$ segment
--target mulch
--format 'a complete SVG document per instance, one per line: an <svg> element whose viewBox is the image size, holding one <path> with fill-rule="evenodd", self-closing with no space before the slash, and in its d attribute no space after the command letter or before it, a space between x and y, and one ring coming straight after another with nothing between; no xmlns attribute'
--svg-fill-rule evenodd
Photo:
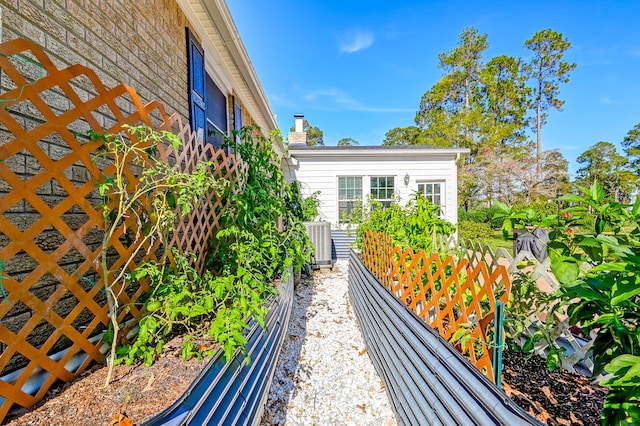
<svg viewBox="0 0 640 426"><path fill-rule="evenodd" d="M208 359L192 359L184 362L180 359L182 344L182 339L178 337L167 343L163 354L150 368L142 364L130 366L115 366L113 379L109 386L105 387L107 368L98 364L81 375L77 380L52 388L43 401L30 410L17 409L8 425L31 425L54 426L82 425L101 426L112 425L139 425L159 413L179 398L206 365ZM120 422L111 422L120 416Z"/></svg>
<svg viewBox="0 0 640 426"><path fill-rule="evenodd" d="M553 371L548 370L545 360L538 356L534 356L526 360L522 353L511 350L505 350L503 354L504 367L503 372L504 389L509 397L514 400L517 404L545 424L554 425L589 425L597 426L601 424L601 415L603 404L607 391L605 387L591 383L590 379L582 375L570 373L559 368Z"/></svg>

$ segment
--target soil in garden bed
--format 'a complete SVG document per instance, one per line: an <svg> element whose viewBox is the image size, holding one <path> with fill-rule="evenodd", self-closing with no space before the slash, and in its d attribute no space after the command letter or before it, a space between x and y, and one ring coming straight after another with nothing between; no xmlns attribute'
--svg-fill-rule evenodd
<svg viewBox="0 0 640 426"><path fill-rule="evenodd" d="M544 423L551 425L589 425L597 426L601 424L601 415L604 399L607 393L607 388L590 383L590 379L582 375L569 373L561 369L549 371L546 365L546 361L539 356L535 356L527 360L522 353L506 349L503 355L504 366L503 373L503 388L508 396L520 406Z"/></svg>
<svg viewBox="0 0 640 426"><path fill-rule="evenodd" d="M132 424L139 425L160 412L179 398L200 372L207 365L208 359L182 361L180 357L182 349L182 340L179 336L166 344L164 353L150 368L145 365L127 366L116 366L111 384L105 389L104 384L108 369L103 366L96 366L84 373L75 381L51 389L41 403L29 411L10 421L8 425L32 425L55 426L79 425L106 426L121 412L126 413Z"/></svg>
<svg viewBox="0 0 640 426"><path fill-rule="evenodd" d="M75 381L52 389L40 404L10 421L9 425L44 425L48 426L85 425L108 425L121 411L126 413L132 424L140 425L167 407L180 397L207 363L209 359L181 361L180 357L182 341L177 337L165 346L165 352L151 368L144 365L116 367L111 385L105 389L104 384L107 371L106 367L96 366ZM506 350L504 354L503 387L507 395L519 405L544 423L551 425L599 425L603 402L607 392L605 387L591 384L588 378L577 374L571 374L560 369L550 372L542 358L535 356L527 360L518 352Z"/></svg>

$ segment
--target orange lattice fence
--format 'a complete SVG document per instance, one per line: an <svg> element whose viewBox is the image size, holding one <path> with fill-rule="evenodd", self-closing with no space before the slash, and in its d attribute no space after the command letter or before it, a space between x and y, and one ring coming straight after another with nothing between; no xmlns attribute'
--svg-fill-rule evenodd
<svg viewBox="0 0 640 426"><path fill-rule="evenodd" d="M472 268L465 259L457 263L448 255L443 261L438 253L427 255L423 250L416 253L410 248L393 247L390 237L384 234L369 231L365 236L362 252L363 262L372 272L398 299L440 333L445 339L449 339L462 327L468 329L468 338L463 346L458 340L457 347L462 353L466 354L472 363L490 379L495 382L492 364L492 342L487 337L487 329L493 323L496 298L506 304L511 288L510 278L505 267L500 265L489 271L485 262L479 262Z"/></svg>
<svg viewBox="0 0 640 426"><path fill-rule="evenodd" d="M0 421L5 418L13 404L30 407L42 398L56 380L70 381L95 361L103 362L100 335L108 323L101 273L97 265L102 237L102 214L98 205L102 200L95 185L110 169L101 170L99 162L93 158L100 143L83 140L77 135L89 131L119 133L125 124L146 124L156 129L172 130L182 138L183 148L178 152L161 148L159 155L167 161L178 163L183 170L192 170L200 159L217 163L214 175L239 183L247 167L233 157L202 143L178 117L168 117L160 103L154 101L144 105L131 87L120 85L108 90L92 70L78 65L59 70L39 46L22 40L13 40L0 45L1 86L6 90L0 96L0 258L3 263L0 300L0 375ZM198 269L203 270L208 238L217 230L219 217L224 212L224 201L212 194L190 214L182 218L170 241L170 245L197 254ZM121 267L136 247L136 239L127 241L124 228L137 229L135 219L131 217L114 240L109 250L112 272ZM121 313L120 321L135 321L141 313L134 303L147 289L144 283L128 284L120 293L119 305L129 307ZM159 242L148 250L147 258L153 257ZM31 385L34 376L39 376L41 385ZM142 257L131 264L131 270L141 263ZM131 185L135 184L135 175L130 170Z"/></svg>

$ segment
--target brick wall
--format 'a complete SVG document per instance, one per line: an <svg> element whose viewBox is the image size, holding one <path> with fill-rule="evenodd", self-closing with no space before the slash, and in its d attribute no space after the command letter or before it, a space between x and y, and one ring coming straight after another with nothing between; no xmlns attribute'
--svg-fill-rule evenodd
<svg viewBox="0 0 640 426"><path fill-rule="evenodd" d="M174 0L10 0L1 4L3 18L2 41L21 38L36 42L44 48L59 69L80 63L95 71L106 86L110 88L122 83L134 87L144 103L157 99L164 104L169 114L175 112L188 118L187 77L185 27L188 23ZM38 266L29 253L21 251L5 261L3 273L20 282ZM40 216L31 205L22 201L4 212L4 216L23 232L37 222ZM23 179L29 179L41 171L41 165L27 153L17 153L2 161ZM32 129L43 123L44 118L30 102L21 102L11 107L11 114L20 119L26 129ZM30 308L17 302L1 320L2 325L17 333L31 318ZM29 289L32 294L44 302L65 283L48 273ZM50 207L57 204L68 195L54 179L37 188L36 192ZM65 142L54 134L42 140L39 144L52 160L62 159L70 149ZM43 250L52 253L66 238L50 226L34 239ZM57 115L71 108L70 102L61 92L53 89L41 95ZM10 59L32 82L41 77L43 70L26 57L16 57ZM51 325L42 320L29 335L28 342L39 348L52 332ZM64 318L76 305L78 301L69 293L53 305L52 310ZM79 78L74 81L74 88L84 101L98 93L87 78ZM72 277L83 257L72 251L57 262ZM63 215L64 222L74 231L88 219L83 212L72 209ZM90 175L81 163L65 172L74 184L83 184ZM26 365L27 360L17 352L3 369L4 374ZM77 279L77 284L87 290L98 280L96 272L90 271ZM100 244L102 235L96 228L84 241L94 250ZM17 86L0 71L0 94ZM105 128L114 123L111 112L105 111L96 117ZM91 320L90 314L84 312L74 322L73 327L80 329ZM14 138L0 122L0 145ZM53 353L68 346L69 340L62 337L48 352ZM0 178L0 198L13 189ZM71 127L81 133L90 127L81 120ZM127 113L133 112L134 104L123 100L119 105ZM8 244L7 238L0 230L0 249ZM96 193L88 197L96 205L102 200ZM0 341L0 352L7 347Z"/></svg>
<svg viewBox="0 0 640 426"><path fill-rule="evenodd" d="M41 45L59 69L79 63L95 71L104 85L110 88L123 83L133 87L144 102L159 100L170 114L176 112L184 118L188 117L188 82L185 27L190 26L175 0L5 0L0 6L3 18L2 41L23 38ZM4 211L3 216L23 232L28 229L40 219L39 212L24 200ZM21 283L37 266L35 260L23 250L5 261L3 273ZM28 180L39 173L41 166L28 152L20 152L1 160L23 179ZM10 114L19 118L25 129L33 129L44 122L44 118L30 102L21 102L10 107ZM30 307L17 302L1 320L1 324L16 333L32 318ZM66 284L48 273L28 290L43 302ZM59 135L51 134L38 143L53 161L63 158L71 149ZM50 206L55 206L68 195L53 178L35 191ZM42 250L52 252L67 238L52 227L41 231L34 239ZM54 88L40 94L57 115L73 107L65 95ZM43 70L26 57L16 57L10 59L31 82L42 76ZM28 342L39 348L53 331L51 325L43 320L29 335ZM72 208L61 217L73 232L88 220L83 210ZM88 78L77 77L72 84L82 100L89 99L98 92ZM73 250L57 262L59 266L72 277L83 257ZM91 177L83 164L77 164L65 170L66 177L79 186ZM77 299L68 292L51 309L64 318L77 305ZM77 277L77 284L88 291L99 279L95 269ZM16 352L0 373L5 374L26 365L27 360ZM93 250L98 248L103 234L96 228L82 240ZM0 94L17 87L0 69ZM72 326L80 331L92 319L87 311L74 320ZM106 129L114 123L110 111L102 111L95 116ZM69 126L70 130L82 133L90 128L86 122L78 121ZM0 122L0 145L14 138ZM14 189L0 177L0 200ZM69 340L62 337L47 353L53 353L68 346ZM241 105L243 126L255 124L245 107ZM133 102L119 101L120 108L128 114L134 110ZM228 95L230 129L234 122L232 96ZM103 200L95 191L87 197L95 205ZM8 238L0 231L0 250L8 245ZM96 301L104 304L104 294L97 294ZM0 341L0 352L7 347ZM100 326L92 335L102 331Z"/></svg>
<svg viewBox="0 0 640 426"><path fill-rule="evenodd" d="M123 83L133 87L145 102L157 99L165 105L169 114L176 112L188 118L187 75L185 28L189 24L174 0L8 0L2 5L3 23L3 41L21 37L38 43L46 49L60 68L74 64L82 64L95 70L104 84L110 87Z"/></svg>

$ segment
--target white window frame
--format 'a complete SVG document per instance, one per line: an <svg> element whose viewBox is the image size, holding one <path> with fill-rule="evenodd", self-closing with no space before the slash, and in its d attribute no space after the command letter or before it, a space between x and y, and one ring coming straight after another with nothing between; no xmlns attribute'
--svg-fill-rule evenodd
<svg viewBox="0 0 640 426"><path fill-rule="evenodd" d="M348 219L343 219L342 214L343 208L341 208L341 203L347 203L346 210L350 213L355 208L362 207L363 199L363 193L364 175L348 175L346 176L338 176L336 184L337 192L337 202L338 224L350 223ZM355 179L360 179L360 195L349 199L349 189L348 180L353 179L354 184L353 189L355 193ZM345 189L346 197L342 199L340 188L340 183L343 178L347 184ZM352 203L351 207L348 203Z"/></svg>
<svg viewBox="0 0 640 426"><path fill-rule="evenodd" d="M373 176L369 176L369 185L370 183L369 192L370 200L374 200L382 204L385 208L389 207L394 200L395 186L395 176L391 175L377 175ZM385 179L385 183L387 184L383 189L386 193L389 188L388 183L390 179L391 185L391 192L387 198L376 198L373 193L374 189L373 182L374 179L378 179L378 185L379 183L379 179ZM380 191L379 186L375 191Z"/></svg>
<svg viewBox="0 0 640 426"><path fill-rule="evenodd" d="M417 188L417 192L423 195L432 202L440 207L440 218L445 217L446 203L445 204L446 198L446 192L445 181L435 180L419 180L416 182ZM438 194L436 194L432 191L430 195L426 193L426 185L439 185L440 190ZM439 203L434 201L435 195L439 196ZM423 186L422 191L419 187Z"/></svg>

